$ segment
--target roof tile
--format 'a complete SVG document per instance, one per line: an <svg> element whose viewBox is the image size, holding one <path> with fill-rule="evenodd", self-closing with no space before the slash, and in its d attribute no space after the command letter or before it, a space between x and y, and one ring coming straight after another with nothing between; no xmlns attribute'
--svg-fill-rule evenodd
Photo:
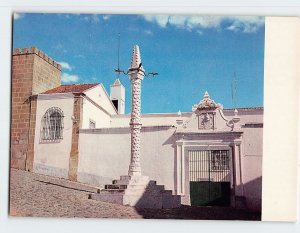
<svg viewBox="0 0 300 233"><path fill-rule="evenodd" d="M80 84L62 85L57 87L49 90L45 92L41 93L43 94L47 94L64 93L82 93L87 90L98 85L99 85L99 83L95 83L93 84Z"/></svg>

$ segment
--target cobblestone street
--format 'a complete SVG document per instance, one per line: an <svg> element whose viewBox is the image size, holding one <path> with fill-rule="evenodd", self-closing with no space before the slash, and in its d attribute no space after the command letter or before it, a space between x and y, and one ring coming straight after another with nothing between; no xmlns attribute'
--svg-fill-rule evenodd
<svg viewBox="0 0 300 233"><path fill-rule="evenodd" d="M179 219L221 219L228 220L232 219L239 220L260 220L260 214L254 213L250 213L240 210L236 210L229 208L192 207L186 206L176 209L165 209L161 210L147 209L137 209L132 207L95 201L88 199L89 187L82 188L80 184L64 180L31 173L19 170L11 169L10 192L10 216L58 217L100 218L138 218Z"/></svg>

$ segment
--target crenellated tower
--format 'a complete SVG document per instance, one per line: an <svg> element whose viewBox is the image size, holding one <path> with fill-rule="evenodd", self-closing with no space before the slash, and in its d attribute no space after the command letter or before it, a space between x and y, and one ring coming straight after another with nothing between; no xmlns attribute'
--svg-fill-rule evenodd
<svg viewBox="0 0 300 233"><path fill-rule="evenodd" d="M34 149L34 133L35 125L36 103L36 95L61 85L61 65L56 62L46 54L34 47L31 48L15 49L12 56L12 86L11 99L12 103L11 122L11 167L26 170L32 170L32 161Z"/></svg>

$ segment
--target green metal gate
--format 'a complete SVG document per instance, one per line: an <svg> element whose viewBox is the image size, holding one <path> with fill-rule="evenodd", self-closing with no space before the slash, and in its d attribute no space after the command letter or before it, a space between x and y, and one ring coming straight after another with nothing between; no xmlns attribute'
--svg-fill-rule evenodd
<svg viewBox="0 0 300 233"><path fill-rule="evenodd" d="M230 206L230 167L229 150L197 150L192 150L188 152L189 158L189 172L190 190L191 206Z"/></svg>

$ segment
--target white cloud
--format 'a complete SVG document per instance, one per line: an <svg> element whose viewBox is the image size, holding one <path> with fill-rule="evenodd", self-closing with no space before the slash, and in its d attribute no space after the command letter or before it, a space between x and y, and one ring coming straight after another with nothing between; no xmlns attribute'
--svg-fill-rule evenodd
<svg viewBox="0 0 300 233"><path fill-rule="evenodd" d="M15 21L16 20L23 18L25 15L26 14L19 13L14 13L13 17Z"/></svg>
<svg viewBox="0 0 300 233"><path fill-rule="evenodd" d="M95 23L98 23L100 20L98 15L94 14L91 16L91 21Z"/></svg>
<svg viewBox="0 0 300 233"><path fill-rule="evenodd" d="M64 53L67 53L67 51L61 43L59 43L54 46L52 47L56 50Z"/></svg>
<svg viewBox="0 0 300 233"><path fill-rule="evenodd" d="M253 33L257 31L260 27L264 25L264 18L262 17L236 17L232 18L235 19L230 23L232 24L225 29L233 31L237 32L240 31L244 33Z"/></svg>
<svg viewBox="0 0 300 233"><path fill-rule="evenodd" d="M95 14L91 14L93 15L86 15L80 18L83 20L88 22L97 23L100 21L99 15Z"/></svg>
<svg viewBox="0 0 300 233"><path fill-rule="evenodd" d="M105 19L105 21L110 19L111 15L105 15L101 18L103 18L104 21Z"/></svg>
<svg viewBox="0 0 300 233"><path fill-rule="evenodd" d="M199 35L203 35L203 31L199 30L198 30L195 32Z"/></svg>
<svg viewBox="0 0 300 233"><path fill-rule="evenodd" d="M66 73L62 73L62 82L65 83L70 83L77 82L79 79L78 75L73 75Z"/></svg>
<svg viewBox="0 0 300 233"><path fill-rule="evenodd" d="M167 23L168 25L169 17L171 16L163 15L144 15L144 18L148 21L157 23L160 27L166 27Z"/></svg>
<svg viewBox="0 0 300 233"><path fill-rule="evenodd" d="M153 35L153 32L150 30L144 30L145 34L149 35Z"/></svg>
<svg viewBox="0 0 300 233"><path fill-rule="evenodd" d="M67 70L71 70L70 71L74 68L66 62L58 62L62 67L63 68Z"/></svg>
<svg viewBox="0 0 300 233"><path fill-rule="evenodd" d="M179 28L189 30L196 30L203 29L214 28L218 30L221 29L222 24L225 22L230 25L225 28L228 30L235 31L235 32L239 31L245 33L253 33L257 31L260 27L264 25L264 17L256 16L172 16L150 15L144 15L144 20L155 23L161 27L164 28L170 25Z"/></svg>

